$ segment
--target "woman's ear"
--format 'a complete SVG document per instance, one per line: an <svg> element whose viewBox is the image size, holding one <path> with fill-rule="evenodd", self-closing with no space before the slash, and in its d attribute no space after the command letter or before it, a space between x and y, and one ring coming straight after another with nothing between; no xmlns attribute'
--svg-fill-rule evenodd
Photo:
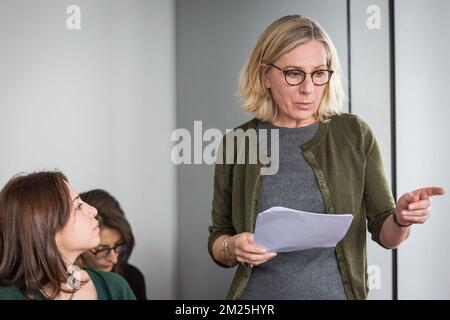
<svg viewBox="0 0 450 320"><path fill-rule="evenodd" d="M268 68L270 67L265 64L261 64L260 66L261 78L265 88L268 89L272 88L271 87L270 78L269 80L268 73Z"/></svg>

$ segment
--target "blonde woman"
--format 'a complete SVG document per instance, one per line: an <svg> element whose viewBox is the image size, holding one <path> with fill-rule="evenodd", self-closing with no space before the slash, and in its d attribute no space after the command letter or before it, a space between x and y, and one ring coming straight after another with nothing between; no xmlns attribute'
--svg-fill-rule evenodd
<svg viewBox="0 0 450 320"><path fill-rule="evenodd" d="M395 204L385 176L381 154L376 139L368 125L359 116L338 112L344 96L340 77L341 69L336 50L328 35L318 23L308 17L293 15L279 18L263 32L242 72L239 93L244 99L243 107L255 115L254 119L238 127L243 130L279 129L279 169L276 174L264 176L260 174L261 164L216 164L215 169L212 217L208 247L214 261L224 267L238 267L228 295L229 299L363 299L367 298L366 267L366 229L372 234L372 239L387 249L397 248L409 235L413 224L424 223L430 216L431 196L445 193L442 188L423 188L404 194ZM281 206L306 211L328 214L350 212L355 217L344 239L334 248L320 248L284 253L267 252L252 241L257 213L274 206Z"/></svg>

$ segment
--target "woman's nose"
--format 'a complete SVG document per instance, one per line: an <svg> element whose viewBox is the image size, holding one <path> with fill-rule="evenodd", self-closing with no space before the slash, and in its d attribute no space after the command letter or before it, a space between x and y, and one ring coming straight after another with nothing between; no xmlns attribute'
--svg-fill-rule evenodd
<svg viewBox="0 0 450 320"><path fill-rule="evenodd" d="M307 74L305 80L299 85L301 93L307 94L312 93L314 90L314 83L313 83L311 75Z"/></svg>
<svg viewBox="0 0 450 320"><path fill-rule="evenodd" d="M108 259L111 263L116 264L117 264L118 260L118 253L117 253L113 250L111 250L108 256Z"/></svg>

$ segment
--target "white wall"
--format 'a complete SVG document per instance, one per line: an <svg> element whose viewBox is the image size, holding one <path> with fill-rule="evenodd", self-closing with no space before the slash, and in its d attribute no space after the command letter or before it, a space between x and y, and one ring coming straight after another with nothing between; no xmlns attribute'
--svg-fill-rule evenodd
<svg viewBox="0 0 450 320"><path fill-rule="evenodd" d="M389 21L388 0L352 0L350 9L351 53L351 105L352 113L356 114L366 121L373 131L380 145L387 179L391 183L391 117L390 113L391 107L390 94ZM369 299L392 299L392 251L384 249L372 240L368 233L367 242L369 285ZM378 19L374 22L373 6L376 6L379 11ZM373 29L377 21L379 24Z"/></svg>
<svg viewBox="0 0 450 320"><path fill-rule="evenodd" d="M448 98L450 66L449 58L450 52L450 3L446 0L427 1L423 0L396 1L396 5L397 103L397 160L398 196L421 187L436 186L445 187L447 195L433 198L432 215L427 224L414 226L412 234L405 244L399 249L399 299L450 299L450 252L449 248L450 240L449 228L450 220L449 210L450 206L450 172L448 168L450 161L449 141L450 131L448 124L450 117L450 107Z"/></svg>
<svg viewBox="0 0 450 320"><path fill-rule="evenodd" d="M170 299L175 297L176 235L176 204L175 169L171 163L169 137L175 126L175 55L174 2L165 0L71 0L43 0L37 1L15 0L1 0L0 8L0 186L4 184L16 172L58 168L67 174L72 184L79 192L94 188L103 188L111 192L120 201L133 228L137 242L131 261L140 268L146 277L148 294L151 299ZM66 27L66 9L71 3L81 7L81 30L69 31Z"/></svg>

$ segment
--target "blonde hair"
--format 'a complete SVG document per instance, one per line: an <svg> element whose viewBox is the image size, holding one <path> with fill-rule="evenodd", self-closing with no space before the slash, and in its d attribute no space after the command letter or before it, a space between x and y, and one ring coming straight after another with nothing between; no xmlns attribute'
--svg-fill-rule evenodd
<svg viewBox="0 0 450 320"><path fill-rule="evenodd" d="M278 112L278 108L269 90L263 84L261 64L268 64L273 63L282 56L298 46L313 40L317 40L323 43L326 50L327 60L327 66L333 70L334 72L325 90L322 100L319 105L316 117L317 120L325 121L334 115L339 114L339 110L345 96L342 85L341 76L341 67L335 47L325 30L316 22L310 18L299 15L289 15L281 18L272 23L261 35L247 62L241 72L239 89L237 95L242 97L244 100L242 105L244 109L254 114L258 118L264 121L272 121L276 119Z"/></svg>

